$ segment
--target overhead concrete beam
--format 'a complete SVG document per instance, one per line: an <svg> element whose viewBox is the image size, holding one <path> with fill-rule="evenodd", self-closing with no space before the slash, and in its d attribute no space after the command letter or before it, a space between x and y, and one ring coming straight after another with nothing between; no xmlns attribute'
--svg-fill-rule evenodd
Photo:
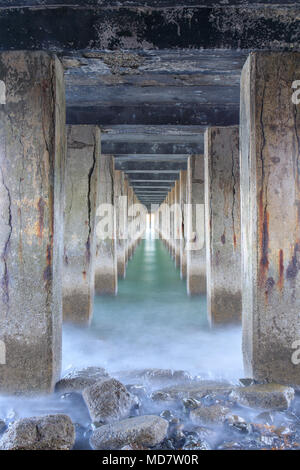
<svg viewBox="0 0 300 470"><path fill-rule="evenodd" d="M300 188L299 183L299 150L300 118L299 107L292 84L300 75L300 53L261 53L251 53L243 71L241 85L241 135L240 139L241 167L241 210L242 256L243 349L246 372L255 379L300 386L299 347L300 317L300 285L299 242L300 238L299 215Z"/></svg>
<svg viewBox="0 0 300 470"><path fill-rule="evenodd" d="M128 124L132 125L136 124L151 125L203 125L225 126L238 124L239 120L239 105L216 105L192 103L190 104L181 103L181 105L147 104L139 106L131 105L97 106L93 105L83 106L67 106L67 124L93 124L101 126L103 125Z"/></svg>
<svg viewBox="0 0 300 470"><path fill-rule="evenodd" d="M131 185L134 187L145 187L143 188L150 187L160 187L168 189L174 185L174 182L172 181L148 181L149 180L143 181L139 180L137 181L131 180Z"/></svg>
<svg viewBox="0 0 300 470"><path fill-rule="evenodd" d="M2 352L0 364L0 393L5 394L17 394L26 393L43 394L52 392L56 381L60 378L61 360L62 309L63 211L65 166L65 96L63 70L58 58L45 52L22 52L5 52L0 54L0 79L5 85L5 91L0 108L0 165L1 171L0 194L0 277L0 341Z"/></svg>
<svg viewBox="0 0 300 470"><path fill-rule="evenodd" d="M203 152L204 145L203 142L203 137L198 142L194 143L185 142L187 143L150 143L146 142L140 143L128 142L125 140L122 142L104 142L102 145L102 149L103 153L108 154L112 154L118 156L132 154L148 154L152 155L161 154L177 155L188 154L188 155Z"/></svg>
<svg viewBox="0 0 300 470"><path fill-rule="evenodd" d="M207 307L208 319L211 326L218 326L233 323L240 323L242 314L241 272L240 213L240 175L239 152L239 126L223 128L208 128L205 135L205 217L207 290Z"/></svg>
<svg viewBox="0 0 300 470"><path fill-rule="evenodd" d="M188 153L173 154L167 153L137 153L129 154L113 154L116 161L123 163L129 161L129 162L133 161L137 161L137 162L141 161L160 162L166 161L175 162L180 162L187 161Z"/></svg>

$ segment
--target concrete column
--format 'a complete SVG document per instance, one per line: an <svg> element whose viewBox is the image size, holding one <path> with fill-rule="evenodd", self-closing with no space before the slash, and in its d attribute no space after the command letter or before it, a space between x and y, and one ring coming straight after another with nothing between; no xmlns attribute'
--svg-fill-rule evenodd
<svg viewBox="0 0 300 470"><path fill-rule="evenodd" d="M137 227L134 227L133 238L133 255L139 242L139 233L137 233L136 228ZM133 204L135 205L139 204L139 202L134 192L133 193Z"/></svg>
<svg viewBox="0 0 300 470"><path fill-rule="evenodd" d="M174 210L175 196L175 187L173 187L170 193L170 253L173 259L175 260L175 214Z"/></svg>
<svg viewBox="0 0 300 470"><path fill-rule="evenodd" d="M74 125L67 127L67 149L65 195L65 205L64 218L65 222L64 241L63 299L63 317L66 322L89 324L92 317L94 290L94 269L96 246L96 238L95 234L99 179L100 157L100 129L94 126Z"/></svg>
<svg viewBox="0 0 300 470"><path fill-rule="evenodd" d="M176 267L180 268L180 248L181 244L182 222L181 212L180 195L180 181L176 179L174 189L174 237L175 263Z"/></svg>
<svg viewBox="0 0 300 470"><path fill-rule="evenodd" d="M128 260L129 249L128 230L128 190L129 186L127 177L124 174L124 196L126 197L126 201L127 207L125 214L125 227L124 242L125 248L125 260L127 266ZM126 276L126 271L125 274Z"/></svg>
<svg viewBox="0 0 300 470"><path fill-rule="evenodd" d="M242 71L241 88L241 127L240 131L241 161L242 288L243 296L243 346L244 360L247 373L257 379L266 379L283 383L300 384L300 367L293 359L295 344L300 338L300 269L300 240L299 209L300 193L299 160L300 112L295 95L294 82L300 78L300 53L262 53L251 53Z"/></svg>
<svg viewBox="0 0 300 470"><path fill-rule="evenodd" d="M117 264L118 276L125 279L126 269L126 245L125 234L127 219L127 194L124 193L125 188L124 175L123 171L115 170L114 177L114 201L116 217L116 240L117 260Z"/></svg>
<svg viewBox="0 0 300 470"><path fill-rule="evenodd" d="M100 176L99 195L98 210L97 214L101 217L97 224L97 244L96 253L95 276L95 290L97 294L102 295L104 294L113 295L117 293L117 266L116 243L116 221L114 207L114 157L107 155L101 155L100 160Z"/></svg>
<svg viewBox="0 0 300 470"><path fill-rule="evenodd" d="M188 158L187 182L188 202L189 206L186 217L187 219L187 234L188 239L187 248L187 290L189 295L206 294L206 258L204 228L204 159L203 155L194 155Z"/></svg>
<svg viewBox="0 0 300 470"><path fill-rule="evenodd" d="M180 252L180 271L181 279L186 279L187 269L186 241L186 225L185 214L186 210L185 210L187 202L188 202L187 197L187 170L180 170L180 196L181 214L182 220L181 229Z"/></svg>
<svg viewBox="0 0 300 470"><path fill-rule="evenodd" d="M241 258L240 235L240 179L239 156L239 129L237 125L230 127L215 127L207 129L205 135L205 213L206 221L207 287L207 306L208 318L211 325L219 325L236 322L240 322L242 309L241 288Z"/></svg>
<svg viewBox="0 0 300 470"><path fill-rule="evenodd" d="M65 157L65 96L63 70L60 62L54 55L43 52L0 52L0 80L5 91L0 108L0 216L1 223L0 240L1 257L0 262L0 346L5 353L5 364L0 364L0 391L4 393L50 393L60 375L61 357L62 295L63 227L63 200Z"/></svg>

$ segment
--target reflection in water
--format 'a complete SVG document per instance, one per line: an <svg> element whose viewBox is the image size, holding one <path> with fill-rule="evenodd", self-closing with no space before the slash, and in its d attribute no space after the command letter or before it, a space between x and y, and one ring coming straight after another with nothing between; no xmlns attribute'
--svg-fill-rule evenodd
<svg viewBox="0 0 300 470"><path fill-rule="evenodd" d="M63 343L63 370L94 365L105 367L111 373L125 369L148 368L162 368L183 369L202 377L224 377L235 380L242 375L242 368L240 338L240 328L213 331L209 329L206 320L206 298L189 298L186 294L186 287L161 241L148 239L143 241L137 249L133 260L129 262L126 279L119 282L119 294L115 297L95 297L94 319L90 328L74 328L69 326L64 328ZM87 410L80 397L73 394L55 395L30 399L11 397L0 397L0 417L8 423L20 417L57 413L67 413L76 424L79 442L84 448L88 448L88 432L90 421Z"/></svg>
<svg viewBox="0 0 300 470"><path fill-rule="evenodd" d="M180 279L180 275L162 242L150 238L143 241L137 249L133 259L128 264L126 279L119 281L119 291L117 297L96 297L93 322L90 328L84 331L72 328L65 328L63 351L63 368L93 365L105 366L110 372L126 369L155 367L160 368L185 369L196 375L237 379L243 376L241 352L241 327L229 328L215 331L210 329L206 320L206 300L203 296L191 298L187 296L185 282Z"/></svg>

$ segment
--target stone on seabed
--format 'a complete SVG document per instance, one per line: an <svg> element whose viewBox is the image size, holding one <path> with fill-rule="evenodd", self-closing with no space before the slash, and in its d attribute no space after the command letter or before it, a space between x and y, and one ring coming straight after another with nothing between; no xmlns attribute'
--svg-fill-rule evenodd
<svg viewBox="0 0 300 470"><path fill-rule="evenodd" d="M259 385L253 385L245 387L239 387L232 391L230 398L242 405L255 408L274 410L281 410L288 409L295 395L294 389L288 386L271 383L267 384Z"/></svg>
<svg viewBox="0 0 300 470"><path fill-rule="evenodd" d="M223 394L230 393L234 387L228 383L224 382L213 381L207 380L202 380L204 381L195 382L168 387L155 391L152 395L152 399L156 401L176 401L180 399L188 399L186 398L200 399L209 394Z"/></svg>
<svg viewBox="0 0 300 470"><path fill-rule="evenodd" d="M98 381L103 379L107 379L109 376L105 369L100 367L88 367L78 370L73 370L67 373L62 379L57 382L55 389L58 392L65 393L74 391L79 392L83 391L87 387L92 385Z"/></svg>
<svg viewBox="0 0 300 470"><path fill-rule="evenodd" d="M90 443L93 448L97 450L106 449L120 449L126 446L152 447L158 444L166 438L168 427L168 422L163 418L153 415L147 415L134 418L126 419L117 423L101 426L91 435Z"/></svg>
<svg viewBox="0 0 300 470"><path fill-rule="evenodd" d="M207 407L201 407L191 410L190 415L191 421L195 424L207 423L208 424L221 424L225 421L226 417L230 412L229 408L219 405L214 405Z"/></svg>
<svg viewBox="0 0 300 470"><path fill-rule="evenodd" d="M4 434L0 440L0 450L71 450L75 442L75 427L68 415L50 415L38 417L34 417L21 419L13 423Z"/></svg>
<svg viewBox="0 0 300 470"><path fill-rule="evenodd" d="M108 423L128 417L131 409L135 402L134 396L130 394L122 383L115 379L109 379L105 380L101 380L83 390L83 397L89 411L92 420L96 423Z"/></svg>

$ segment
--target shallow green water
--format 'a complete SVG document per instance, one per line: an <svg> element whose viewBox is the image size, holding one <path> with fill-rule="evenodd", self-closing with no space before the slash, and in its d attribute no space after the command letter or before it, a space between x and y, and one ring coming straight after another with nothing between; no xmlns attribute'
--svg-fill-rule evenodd
<svg viewBox="0 0 300 470"><path fill-rule="evenodd" d="M94 316L91 327L86 330L79 330L69 327L65 328L63 347L63 368L91 365L102 365L110 371L149 367L184 369L201 376L220 376L236 378L242 374L241 353L241 333L240 328L227 329L223 331L211 331L206 321L206 298L202 296L192 298L187 296L185 281L180 279L180 274L163 243L159 240L146 239L139 245L132 260L128 264L126 278L119 281L118 295L114 297L95 297Z"/></svg>

